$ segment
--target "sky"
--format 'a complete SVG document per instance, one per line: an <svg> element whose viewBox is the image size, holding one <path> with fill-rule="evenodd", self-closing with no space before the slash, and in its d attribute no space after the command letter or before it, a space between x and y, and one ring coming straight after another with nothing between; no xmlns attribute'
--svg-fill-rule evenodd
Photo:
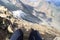
<svg viewBox="0 0 60 40"><path fill-rule="evenodd" d="M60 7L60 0L46 0L47 2L53 4L58 7Z"/></svg>

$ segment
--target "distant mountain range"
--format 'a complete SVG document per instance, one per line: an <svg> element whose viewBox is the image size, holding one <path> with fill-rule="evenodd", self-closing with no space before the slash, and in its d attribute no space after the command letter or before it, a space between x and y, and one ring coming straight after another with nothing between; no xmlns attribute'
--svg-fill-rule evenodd
<svg viewBox="0 0 60 40"><path fill-rule="evenodd" d="M30 6L30 5L24 4L24 2L21 1L21 0L0 0L0 5L4 6L13 13L13 15L16 15L14 17L16 17L16 18L22 18L23 20L26 20L26 21L32 22L32 23L37 23L40 24L42 21L46 21L47 22L47 21L50 21L51 22L52 19L51 18L47 18L46 13L40 11L35 10L34 7ZM23 17L22 15L24 15ZM15 12L15 11L17 11ZM41 18L43 18L41 19ZM42 19L44 19L42 20ZM20 10L21 10L21 11ZM34 12L33 12L34 11ZM18 15L19 15L19 16Z"/></svg>
<svg viewBox="0 0 60 40"><path fill-rule="evenodd" d="M22 18L24 20L34 23L40 23L42 21L40 19L32 14L34 9L33 7L25 4L19 0L16 0L15 5L12 0L0 0L0 5L5 6L7 9L8 7L8 11L9 10L14 14L12 15L16 15L14 17ZM17 13L18 14L20 15L18 17ZM21 10L21 14L20 11L19 10ZM16 10L16 14L15 12ZM23 14L24 16L22 16ZM17 11L18 9L18 12ZM24 15L24 14L25 14L26 15Z"/></svg>
<svg viewBox="0 0 60 40"><path fill-rule="evenodd" d="M44 12L41 12L41 11L35 10L35 8L33 6L30 6L30 5L26 4L22 0L0 0L0 5L5 6L8 10L12 12L12 14L16 18L22 19L26 21L31 22L31 23L37 23L37 24L41 24L42 23L46 24L50 26L51 22L52 22L52 18L51 18L47 16L47 13ZM59 14L60 13L60 8L59 7L60 7L60 0L45 0L44 5L46 3L49 4L49 6L47 5L46 6L51 7L50 9L53 11L51 12L52 14L54 13L55 18L53 18L53 19L56 19L54 21L56 20L56 22L58 22L57 25L59 26L59 24L58 23L60 23L58 21L60 21L59 17L60 17L60 14ZM55 27L56 24L54 23L54 25L53 26ZM38 7L39 10L40 6ZM49 8L47 8L48 10L47 11L49 10ZM52 5L50 5L51 3ZM57 21L57 20L59 20ZM39 4L40 4L40 3ZM42 4L43 5L43 4ZM54 6L54 7L53 6ZM57 27L57 26L56 26ZM59 28L59 27L58 28Z"/></svg>

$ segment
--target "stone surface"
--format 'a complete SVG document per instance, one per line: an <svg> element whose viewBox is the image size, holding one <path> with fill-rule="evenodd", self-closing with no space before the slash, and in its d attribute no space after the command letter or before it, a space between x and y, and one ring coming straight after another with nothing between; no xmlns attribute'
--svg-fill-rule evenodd
<svg viewBox="0 0 60 40"><path fill-rule="evenodd" d="M55 37L54 40L60 40L60 37Z"/></svg>

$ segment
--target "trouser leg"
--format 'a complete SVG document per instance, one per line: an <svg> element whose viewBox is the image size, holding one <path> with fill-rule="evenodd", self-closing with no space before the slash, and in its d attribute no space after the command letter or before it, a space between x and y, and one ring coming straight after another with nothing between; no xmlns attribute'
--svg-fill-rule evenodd
<svg viewBox="0 0 60 40"><path fill-rule="evenodd" d="M32 30L31 34L30 32L29 40L42 40L42 39L38 31L34 30Z"/></svg>
<svg viewBox="0 0 60 40"><path fill-rule="evenodd" d="M10 40L23 40L23 32L19 29L15 31L11 37Z"/></svg>

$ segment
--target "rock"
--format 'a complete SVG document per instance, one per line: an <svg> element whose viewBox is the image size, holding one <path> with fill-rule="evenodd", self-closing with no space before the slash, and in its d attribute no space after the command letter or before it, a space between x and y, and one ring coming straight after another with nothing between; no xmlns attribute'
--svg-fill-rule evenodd
<svg viewBox="0 0 60 40"><path fill-rule="evenodd" d="M10 33L13 33L13 31L11 27L9 25L8 28L7 28Z"/></svg>
<svg viewBox="0 0 60 40"><path fill-rule="evenodd" d="M0 11L7 11L7 7L6 9L4 6L0 6Z"/></svg>
<svg viewBox="0 0 60 40"><path fill-rule="evenodd" d="M52 40L60 40L60 37L56 37Z"/></svg>

